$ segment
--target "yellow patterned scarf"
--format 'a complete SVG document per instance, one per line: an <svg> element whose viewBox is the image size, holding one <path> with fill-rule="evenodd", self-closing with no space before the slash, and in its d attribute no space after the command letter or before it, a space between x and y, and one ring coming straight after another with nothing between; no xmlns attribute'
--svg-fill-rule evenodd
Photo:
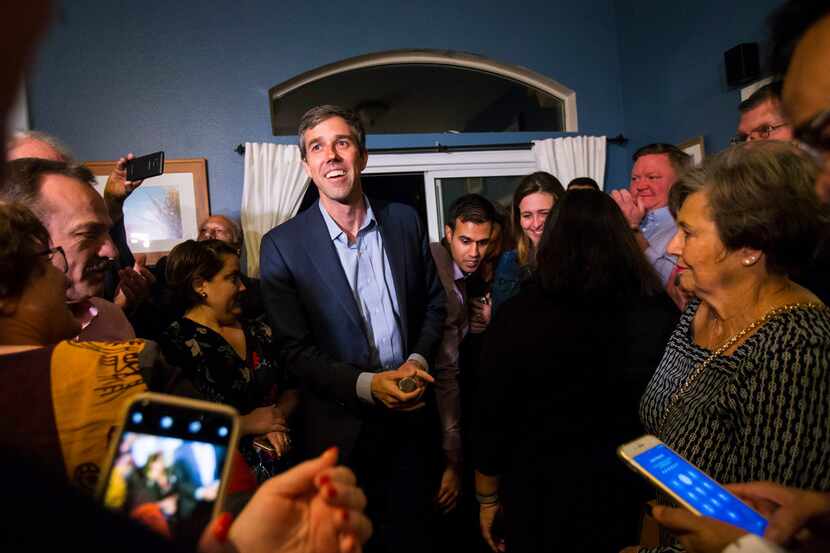
<svg viewBox="0 0 830 553"><path fill-rule="evenodd" d="M138 339L125 342L85 342L63 341L55 347L51 361L51 387L55 419L65 465L69 480L85 490L93 493L108 450L109 440L116 425L120 424L124 406L132 397L148 390L140 369L140 355L145 347L145 342Z"/></svg>

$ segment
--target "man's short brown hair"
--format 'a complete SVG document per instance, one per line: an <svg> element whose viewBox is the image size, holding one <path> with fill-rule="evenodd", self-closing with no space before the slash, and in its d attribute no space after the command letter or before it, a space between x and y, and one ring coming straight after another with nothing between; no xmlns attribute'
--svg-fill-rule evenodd
<svg viewBox="0 0 830 553"><path fill-rule="evenodd" d="M298 141L302 159L306 159L306 149L304 141L304 135L306 131L333 117L339 117L345 120L350 127L353 133L360 151L366 152L365 130L362 122L357 113L349 109L334 105L321 105L310 109L302 116L298 130Z"/></svg>
<svg viewBox="0 0 830 553"><path fill-rule="evenodd" d="M779 103L781 99L783 82L779 80L768 83L754 92L745 100L739 104L739 110L742 114L752 110L758 107L765 102L770 102Z"/></svg>
<svg viewBox="0 0 830 553"><path fill-rule="evenodd" d="M666 143L651 143L640 148L633 154L632 159L635 163L641 157L648 155L667 155L670 162L676 174L680 174L691 167L692 163L692 157L688 154L684 152L674 145Z"/></svg>
<svg viewBox="0 0 830 553"><path fill-rule="evenodd" d="M45 208L42 203L41 188L44 176L53 174L60 175L79 180L94 188L95 178L92 172L84 166L76 164L36 158L20 158L7 163L6 167L7 171L6 178L0 185L0 201L19 203L29 208L43 221L46 214Z"/></svg>

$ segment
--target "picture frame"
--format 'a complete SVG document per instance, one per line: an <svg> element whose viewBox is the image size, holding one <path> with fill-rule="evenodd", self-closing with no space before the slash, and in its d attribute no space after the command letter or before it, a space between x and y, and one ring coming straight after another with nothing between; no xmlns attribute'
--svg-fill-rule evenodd
<svg viewBox="0 0 830 553"><path fill-rule="evenodd" d="M141 253L147 255L147 265L153 265L176 245L188 239L197 239L199 226L210 214L206 161L205 157L189 159L166 159L164 163L164 174L147 179L131 193L124 204L124 217L127 240L133 254ZM117 161L92 161L83 163L94 173L96 180L96 188L102 195L106 182L116 165Z"/></svg>
<svg viewBox="0 0 830 553"><path fill-rule="evenodd" d="M699 136L685 141L677 145L677 147L686 153L693 157L693 165L697 166L700 165L705 157L705 153L704 136Z"/></svg>

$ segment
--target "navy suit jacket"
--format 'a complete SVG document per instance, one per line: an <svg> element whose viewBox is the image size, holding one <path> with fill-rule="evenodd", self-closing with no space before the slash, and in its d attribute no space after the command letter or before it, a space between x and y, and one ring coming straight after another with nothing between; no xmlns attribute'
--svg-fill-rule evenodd
<svg viewBox="0 0 830 553"><path fill-rule="evenodd" d="M356 396L356 383L359 373L378 369L371 366L368 336L357 304L318 206L314 205L292 219L269 231L262 240L260 264L262 292L266 311L272 326L279 361L298 378L302 395L301 411L304 421L298 437L307 455L315 455L335 444L341 449L341 458L348 459L366 417L384 417L389 415L383 407L371 407ZM420 353L431 365L441 340L445 314L445 294L438 278L429 248L427 234L416 212L408 206L374 200L372 205L394 281L398 302L404 354Z"/></svg>

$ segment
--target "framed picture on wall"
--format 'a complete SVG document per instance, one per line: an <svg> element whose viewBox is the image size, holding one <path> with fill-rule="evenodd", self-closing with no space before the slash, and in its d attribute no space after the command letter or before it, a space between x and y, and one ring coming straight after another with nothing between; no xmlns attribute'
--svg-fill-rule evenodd
<svg viewBox="0 0 830 553"><path fill-rule="evenodd" d="M199 224L209 216L209 200L205 158L194 159L164 160L164 174L145 180L142 185L133 191L125 202L124 209L126 236L132 252L147 254L147 264L155 264L158 259L166 254L176 245L188 239L197 239ZM96 188L102 194L108 177L116 166L116 161L92 161L84 164L92 170L97 182Z"/></svg>
<svg viewBox="0 0 830 553"><path fill-rule="evenodd" d="M703 136L699 136L683 142L677 145L679 149L692 156L694 165L697 166L702 162L705 156L704 140Z"/></svg>

